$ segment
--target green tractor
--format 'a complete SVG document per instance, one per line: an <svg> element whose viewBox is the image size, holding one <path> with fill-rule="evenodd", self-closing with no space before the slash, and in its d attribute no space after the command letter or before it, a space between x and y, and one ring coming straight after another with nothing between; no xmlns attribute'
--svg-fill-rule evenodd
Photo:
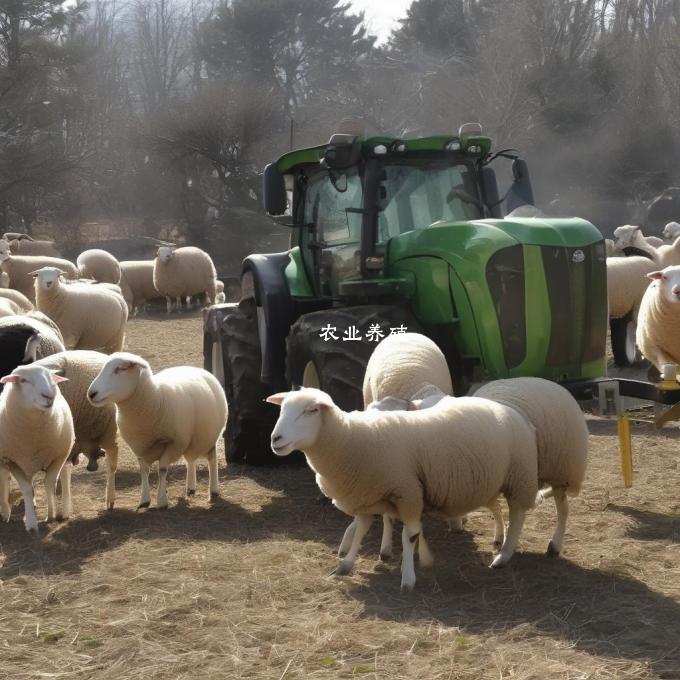
<svg viewBox="0 0 680 680"><path fill-rule="evenodd" d="M407 330L423 333L434 340L446 356L457 394L464 394L472 382L528 375L563 381L586 381L606 374L607 311L605 249L602 235L591 223L577 218L548 218L535 211L527 165L513 149L491 153L491 141L477 124L466 124L454 135L413 138L367 137L338 133L322 146L292 151L266 167L263 178L265 211L291 229L290 250L281 253L249 255L243 262L240 303L211 306L205 315L204 364L223 382L230 406L226 439L228 459L254 464L270 462L269 436L278 411L262 400L273 391L314 385L329 392L338 405L348 410L362 408L362 383L365 365L377 341L388 334ZM512 181L501 197L493 162L511 161Z"/></svg>

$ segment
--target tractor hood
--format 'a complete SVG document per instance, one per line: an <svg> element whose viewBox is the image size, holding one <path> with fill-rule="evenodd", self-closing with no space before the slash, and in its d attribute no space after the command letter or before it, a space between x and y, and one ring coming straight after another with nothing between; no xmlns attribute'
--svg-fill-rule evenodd
<svg viewBox="0 0 680 680"><path fill-rule="evenodd" d="M484 267L491 254L502 248L519 244L526 245L572 247L582 247L601 241L603 237L597 228L590 223L579 218L551 218L523 217L506 219L488 219L454 223L446 222L437 222L424 229L417 229L392 238L389 243L388 262L393 263L404 258L424 256L441 258L456 268L464 264Z"/></svg>

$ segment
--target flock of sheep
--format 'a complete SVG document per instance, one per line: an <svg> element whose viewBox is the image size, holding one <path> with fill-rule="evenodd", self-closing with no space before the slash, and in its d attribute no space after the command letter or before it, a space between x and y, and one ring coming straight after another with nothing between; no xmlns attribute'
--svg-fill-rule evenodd
<svg viewBox="0 0 680 680"><path fill-rule="evenodd" d="M218 493L216 445L226 423L226 401L220 383L206 371L188 366L169 369L154 375L145 359L122 352L128 314L151 298L166 297L168 313L175 299L179 310L183 297L189 307L192 295L205 295L207 303L224 301L211 257L199 248L161 246L154 261L120 262L103 250L85 250L74 263L59 257L52 243L7 233L0 241L0 412L0 517L10 520L9 490L10 476L16 480L25 502L25 523L28 531L37 531L32 482L37 473L44 470L49 519L71 515L70 477L72 467L83 453L88 458L88 469L97 470L99 457L106 456L107 467L106 507L114 507L119 432L139 458L142 488L140 507L149 507L149 466L158 461L160 470L158 506L166 506L165 477L168 465L183 457L187 460L187 494L196 492L196 458L207 457L210 466L210 494ZM62 507L58 514L55 495L57 478L61 479Z"/></svg>
<svg viewBox="0 0 680 680"><path fill-rule="evenodd" d="M680 344L677 339L680 328L680 274L680 224L671 221L665 227L663 233L665 241L653 236L645 237L640 227L629 225L618 227L614 232L615 240L607 240L607 278L609 318L620 319L630 315L637 323L635 342L642 355L662 374L664 365L680 364ZM642 254L625 257L624 249L632 248Z"/></svg>

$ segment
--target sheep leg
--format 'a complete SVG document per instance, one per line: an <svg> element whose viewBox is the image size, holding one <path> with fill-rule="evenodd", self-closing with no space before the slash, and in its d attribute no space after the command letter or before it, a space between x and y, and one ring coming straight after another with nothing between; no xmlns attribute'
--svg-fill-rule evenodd
<svg viewBox="0 0 680 680"><path fill-rule="evenodd" d="M57 482L63 463L63 462L54 462L46 469L44 481L47 504L47 521L49 522L56 519L57 511L57 498L56 494Z"/></svg>
<svg viewBox="0 0 680 680"><path fill-rule="evenodd" d="M169 315L172 311L172 300L170 297L166 296L166 306L167 312Z"/></svg>
<svg viewBox="0 0 680 680"><path fill-rule="evenodd" d="M552 556L558 556L562 550L569 511L569 506L565 487L558 487L556 490L553 486L553 494L557 512L557 525L551 541L549 543L547 551L547 555Z"/></svg>
<svg viewBox="0 0 680 680"><path fill-rule="evenodd" d="M517 546L523 525L526 513L525 509L513 504L509 508L509 520L508 529L500 553L495 557L490 566L492 568L499 568L507 565L513 554Z"/></svg>
<svg viewBox="0 0 680 680"><path fill-rule="evenodd" d="M139 458L139 460L141 483L141 496L140 503L137 509L149 508L151 502L149 484L149 464Z"/></svg>
<svg viewBox="0 0 680 680"><path fill-rule="evenodd" d="M499 499L496 498L486 506L492 512L495 522L495 528L493 546L495 551L499 551L504 543L505 537L505 528L503 516Z"/></svg>
<svg viewBox="0 0 680 680"><path fill-rule="evenodd" d="M382 516L383 522L383 529L380 550L379 556L381 561L389 561L393 554L392 535L393 537L393 524L392 519L389 515L385 514Z"/></svg>
<svg viewBox="0 0 680 680"><path fill-rule="evenodd" d="M177 307L176 311L179 313L181 312L182 308L182 303L181 296L177 296L176 299L176 307Z"/></svg>
<svg viewBox="0 0 680 680"><path fill-rule="evenodd" d="M196 492L197 481L196 480L196 461L192 460L186 459L186 496L194 496Z"/></svg>
<svg viewBox="0 0 680 680"><path fill-rule="evenodd" d="M219 481L217 457L216 444L211 450L208 457L209 471L209 500L216 500L219 496Z"/></svg>
<svg viewBox="0 0 680 680"><path fill-rule="evenodd" d="M348 526L344 533L342 540L338 550L338 558L342 558L346 556L348 552L353 539L356 528L356 517Z"/></svg>
<svg viewBox="0 0 680 680"><path fill-rule="evenodd" d="M10 482L10 471L5 467L0 464L0 516L3 521L7 522L10 520L11 512L11 506L9 502Z"/></svg>
<svg viewBox="0 0 680 680"><path fill-rule="evenodd" d="M354 566L362 540L373 522L373 515L361 515L355 516L355 529L350 548L346 556L339 562L335 572L337 576L349 574Z"/></svg>
<svg viewBox="0 0 680 680"><path fill-rule="evenodd" d="M57 514L57 520L61 521L69 518L72 512L71 478L73 467L71 463L68 460L62 467L59 477L61 486L61 512Z"/></svg>
<svg viewBox="0 0 680 680"><path fill-rule="evenodd" d="M115 443L106 448L107 477L106 488L105 503L108 510L112 510L114 508L115 498L115 477L117 469L119 452L117 443Z"/></svg>
<svg viewBox="0 0 680 680"><path fill-rule="evenodd" d="M414 562L414 556L416 544L422 533L422 523L418 520L405 522L402 532L402 547L403 551L402 558L402 569L401 590L412 591L416 581Z"/></svg>
<svg viewBox="0 0 680 680"><path fill-rule="evenodd" d="M418 540L418 551L420 567L429 568L434 565L434 556L425 539L424 534L422 531Z"/></svg>
<svg viewBox="0 0 680 680"><path fill-rule="evenodd" d="M25 514L24 519L26 530L30 533L38 534L38 523L34 501L34 492L31 480L26 477L21 469L12 464L11 471L20 489L24 502Z"/></svg>

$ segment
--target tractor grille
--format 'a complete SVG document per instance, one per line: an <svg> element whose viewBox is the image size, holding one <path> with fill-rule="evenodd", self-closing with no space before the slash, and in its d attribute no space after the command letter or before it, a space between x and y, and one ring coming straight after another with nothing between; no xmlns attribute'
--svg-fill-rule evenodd
<svg viewBox="0 0 680 680"><path fill-rule="evenodd" d="M526 356L525 288L524 255L522 246L518 245L502 249L493 254L486 266L486 277L499 325L506 364L509 369L520 365Z"/></svg>
<svg viewBox="0 0 680 680"><path fill-rule="evenodd" d="M546 364L550 367L577 365L598 359L603 355L607 321L606 308L606 272L604 243L600 243L578 248L545 246L541 249L551 311L550 340Z"/></svg>

